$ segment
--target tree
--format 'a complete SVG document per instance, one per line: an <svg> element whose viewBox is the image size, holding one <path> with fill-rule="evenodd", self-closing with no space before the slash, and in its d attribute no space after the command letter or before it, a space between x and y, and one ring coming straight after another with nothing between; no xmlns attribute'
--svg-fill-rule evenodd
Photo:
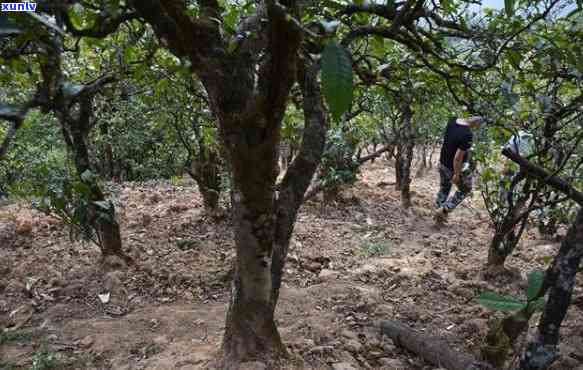
<svg viewBox="0 0 583 370"><path fill-rule="evenodd" d="M13 109L13 130L18 129L31 107L39 106L44 113L52 112L59 123L68 149L73 159L77 174L77 182L67 183L65 188L52 194L41 203L41 207L58 215L75 227L79 228L84 236L93 241L100 247L104 261L113 256L120 257L127 262L131 262L131 258L123 253L119 224L115 218L115 208L112 202L107 201L104 193L96 178L90 159L88 143L88 136L95 123L93 98L96 94L115 79L111 74L104 74L87 83L79 84L67 78L63 71L63 54L65 46L61 29L64 23L59 11L54 14L57 20L56 24L47 29L25 23L23 27L26 31L26 36L33 39L31 50L28 50L27 41L13 54L15 58L30 52L38 57L38 83L34 97L18 109ZM78 204L68 205L67 200L72 191L79 193ZM35 31L41 35L35 37ZM64 194L64 198L58 194Z"/></svg>
<svg viewBox="0 0 583 370"><path fill-rule="evenodd" d="M315 77L308 66L303 82L312 89L304 89L304 111L307 117L301 150L286 173L276 199L275 183L281 123L298 66L298 52L304 35L314 36L314 31L302 26L300 3L290 0L281 3L272 0L250 5L239 25L222 17L220 3L212 0L202 1L190 11L184 2L177 0L135 0L128 2L144 20L151 24L159 38L178 56L189 60L192 69L207 91L211 108L217 119L219 134L226 150L232 171L233 185L232 197L237 255L237 263L223 346L227 364L284 351L274 320L274 311L277 300L282 271L296 214L312 176L320 160L323 141L320 134L324 115L317 101ZM468 69L474 67L454 62L457 50L442 48L443 39L449 35L468 40L474 37L476 28L442 18L439 7L425 8L423 0L383 5L367 4L340 6L340 14L349 24L352 17L361 14L378 16L381 26L360 25L351 29L343 39L343 45L350 45L355 39L374 35L394 39L420 54L429 54L445 66ZM483 69L495 64L495 56L476 68ZM551 9L536 15L529 23L542 19ZM496 40L500 51L508 40ZM428 22L433 31L428 33L422 22ZM314 103L306 106L306 100Z"/></svg>
<svg viewBox="0 0 583 370"><path fill-rule="evenodd" d="M528 177L551 186L576 202L580 207L578 213L561 245L560 249L546 273L541 289L534 298L544 297L548 292L549 296L540 320L536 338L529 345L521 359L520 369L525 370L540 370L548 368L556 358L556 350L559 340L559 330L570 304L576 275L583 256L583 194L576 189L563 179L555 176L549 171L526 160L519 155L505 148L503 154L510 159L520 165L521 171Z"/></svg>
<svg viewBox="0 0 583 370"><path fill-rule="evenodd" d="M283 266L296 213L321 156L314 155L313 138L304 141L301 150L284 177L278 199L275 195L275 181L281 123L291 88L295 80L298 64L297 56L303 32L294 21L300 14L299 6L293 0L282 4L272 1L259 4L252 15L232 34L222 26L219 4L214 1L201 2L197 17L189 17L184 3L177 1L130 1L131 5L154 29L157 34L176 55L188 59L208 94L212 111L216 117L222 142L225 146L232 171L232 202L237 254L237 261L231 302L228 311L223 347L226 367L245 360L282 354L285 350L275 324L274 317ZM308 107L306 131L315 126L323 127L321 119L311 119L311 113L317 106ZM302 81L310 83L313 95L315 75L311 70Z"/></svg>
<svg viewBox="0 0 583 370"><path fill-rule="evenodd" d="M574 30L566 26L570 21L562 19L556 22L552 32L545 27L535 27L515 40L514 48L501 61L498 71L490 74L490 79L499 83L496 107L490 108L491 116L498 116L502 127L496 129L498 136L495 140L501 144L508 140L509 134L500 134L508 131L515 135L520 131L531 137L529 145L531 149L523 154L536 163L552 168L555 174L563 173L572 181L576 181L581 164L577 157L579 143L581 139L580 120L581 95L577 89L578 73L573 50L564 41ZM507 166L500 168L498 155L484 157L486 165L483 174L483 196L496 230L489 248L488 266L498 269L504 265L506 259L514 250L532 214L538 214L539 222L543 222L543 215L557 215L555 209L564 205L569 209L569 202L544 184L536 184L525 175ZM550 58L553 62L549 64L540 62ZM503 175L509 171L515 175ZM541 35L547 35L542 42Z"/></svg>
<svg viewBox="0 0 583 370"><path fill-rule="evenodd" d="M74 1L51 3L51 14L59 14L68 33L81 37L101 37L114 32L120 24L137 18L149 24L163 45L189 67L203 86L231 172L233 186L231 196L237 255L236 268L223 345L224 367L236 367L238 362L265 357L277 357L285 352L274 317L288 247L298 210L323 153L327 122L317 78L319 61L311 56L320 54L325 42L335 66L345 65L345 51L330 39L331 22L317 22L325 17L340 18L342 43L348 50L368 43L359 41L375 37L393 40L414 52L414 63L444 77L461 75L463 71L480 71L491 67L512 38L524 28L544 17L548 9L536 14L524 25L496 24L490 29L478 24L470 24L458 13L466 3L430 4L420 1L380 4L363 3L344 5L333 3L325 7L288 0L282 2L267 0L242 7L213 0L202 0L196 4L182 0ZM282 123L292 87L296 81L301 85L305 121L301 147L276 190L277 165ZM330 93L331 86L344 86L351 77L343 66L332 80L340 83L326 83L328 72L323 74L326 101L334 119L340 120L350 104L350 96L342 92ZM451 39L460 39L471 44L470 52L463 54ZM484 59L477 58L480 47L488 43ZM326 71L328 62L321 66Z"/></svg>

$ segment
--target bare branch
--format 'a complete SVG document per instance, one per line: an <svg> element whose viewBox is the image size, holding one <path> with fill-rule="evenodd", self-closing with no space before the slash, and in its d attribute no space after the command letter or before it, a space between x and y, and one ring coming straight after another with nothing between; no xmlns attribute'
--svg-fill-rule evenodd
<svg viewBox="0 0 583 370"><path fill-rule="evenodd" d="M551 186L565 194L580 205L583 205L583 193L577 190L564 180L556 176L552 176L547 170L537 165L530 162L506 147L502 152L503 155L519 165L521 169L527 176L538 179L540 181Z"/></svg>

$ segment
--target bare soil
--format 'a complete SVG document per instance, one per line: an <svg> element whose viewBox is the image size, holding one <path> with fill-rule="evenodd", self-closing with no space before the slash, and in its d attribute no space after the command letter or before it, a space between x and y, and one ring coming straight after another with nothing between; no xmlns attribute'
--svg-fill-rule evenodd
<svg viewBox="0 0 583 370"><path fill-rule="evenodd" d="M112 194L118 201L125 249L137 265L108 273L98 263L100 254L95 246L73 241L63 224L20 203L0 207L0 329L6 328L0 339L0 368L42 369L43 363L55 363L56 369L205 369L220 348L234 255L229 217L216 221L204 215L201 199L194 184L185 180L179 187L166 183L112 185ZM399 193L393 189L394 169L387 161L378 160L364 168L359 180L337 203L323 205L319 199L306 203L301 210L292 240L277 315L279 329L292 355L288 368L323 369L435 369L380 335L377 321L384 319L400 320L426 334L446 338L452 347L477 354L491 318L500 315L477 305L473 300L482 289L521 296L526 284L526 274L534 268L545 268L545 257L555 254L560 243L542 239L532 227L507 263L510 272L487 280L483 277L488 243L493 232L477 192L452 214L446 227L435 228L432 213L438 178L435 169L413 181L413 207L407 211L400 208ZM552 369L574 369L583 365L583 284L579 281L574 294L574 301L562 328L561 358ZM260 368L261 364L248 364L248 368Z"/></svg>

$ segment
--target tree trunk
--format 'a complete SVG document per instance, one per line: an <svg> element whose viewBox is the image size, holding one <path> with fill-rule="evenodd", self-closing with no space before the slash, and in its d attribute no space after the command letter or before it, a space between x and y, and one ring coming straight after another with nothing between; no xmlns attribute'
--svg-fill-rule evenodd
<svg viewBox="0 0 583 370"><path fill-rule="evenodd" d="M496 231L490 245L489 249L487 266L496 271L503 268L507 257L513 252L518 244L527 224L530 212L527 209L527 203L531 196L530 190L530 183L527 182L524 189L527 189L525 194L513 204L506 214L500 225L496 225Z"/></svg>
<svg viewBox="0 0 583 370"><path fill-rule="evenodd" d="M430 150L428 162L429 166L429 169L432 169L433 167L433 156L435 152L435 146L432 142L432 144L430 144L431 148Z"/></svg>
<svg viewBox="0 0 583 370"><path fill-rule="evenodd" d="M303 66L299 69L298 80L302 89L305 126L301 146L298 153L288 169L281 183L277 207L277 212L272 270L271 269L273 283L271 295L272 310L275 310L279 295L284 267L298 211L304 200L305 193L309 186L316 170L321 161L326 143L326 133L328 128L327 119L322 99L320 87L317 79L318 65Z"/></svg>
<svg viewBox="0 0 583 370"><path fill-rule="evenodd" d="M505 235L502 233L497 231L491 241L488 253L487 268L500 269L504 268L505 260L506 262L507 255L503 249L503 242Z"/></svg>
<svg viewBox="0 0 583 370"><path fill-rule="evenodd" d="M398 146L398 153L395 168L396 166L396 185L401 194L401 206L406 209L411 206L410 183L411 185L411 168L414 152L414 134L411 107L406 103L403 109L403 114L401 122L400 137L400 142Z"/></svg>
<svg viewBox="0 0 583 370"><path fill-rule="evenodd" d="M245 142L245 137L241 137L235 146L238 150L229 154L233 173L232 207L237 258L232 294L227 316L223 348L227 368L234 366L240 361L249 361L263 358L278 357L286 351L275 325L271 301L272 281L271 270L275 225L275 178L277 162L277 137L275 132L262 132L263 139L251 146Z"/></svg>
<svg viewBox="0 0 583 370"><path fill-rule="evenodd" d="M516 222L511 222L510 224L502 226L503 231L496 231L496 232L491 242L489 250L487 266L496 269L494 270L502 269L508 256L510 256L517 246L524 231L528 219L528 215L525 215ZM518 230L514 231L517 226Z"/></svg>
<svg viewBox="0 0 583 370"><path fill-rule="evenodd" d="M98 227L101 234L103 248L102 249L102 256L104 260L111 256L116 256L121 258L127 263L131 263L132 261L130 257L126 255L123 251L121 238L120 227L118 223L115 219L115 215L113 213L111 220L107 221L100 221Z"/></svg>
<svg viewBox="0 0 583 370"><path fill-rule="evenodd" d="M428 167L427 164L427 160L426 145L425 143L422 147L421 152L421 163L417 171L416 176L416 177L420 178L424 176L425 175L425 171Z"/></svg>
<svg viewBox="0 0 583 370"><path fill-rule="evenodd" d="M576 217L560 247L559 251L546 273L545 279L539 296L543 296L549 290L549 296L539 323L537 336L534 341L530 343L522 357L520 365L520 370L543 370L549 367L556 357L556 348L559 342L559 329L570 305L577 272L583 256L583 208L580 208Z"/></svg>
<svg viewBox="0 0 583 370"><path fill-rule="evenodd" d="M395 158L395 190L399 190L401 189L402 179L402 169L401 165L402 161L403 151L404 150L403 145L400 141L396 146L396 150L394 158Z"/></svg>
<svg viewBox="0 0 583 370"><path fill-rule="evenodd" d="M411 166L413 151L414 144L411 142L406 144L405 151L405 155L401 157L401 161L400 165L401 169L401 204L403 208L410 208L411 204L410 183L411 185Z"/></svg>
<svg viewBox="0 0 583 370"><path fill-rule="evenodd" d="M191 178L195 179L202 197L205 211L212 216L216 215L218 210L221 190L221 180L220 173L221 171L220 154L211 149L206 147L202 147L199 152L199 157L193 159L192 166L186 166L192 168L185 168Z"/></svg>
<svg viewBox="0 0 583 370"><path fill-rule="evenodd" d="M93 178L87 179L83 179L83 174L88 171L96 175L92 168L89 157L89 152L87 143L90 125L88 124L93 112L92 101L91 97L82 97L80 103L80 113L77 120L73 120L68 114L68 112L62 112L59 116L65 138L65 142L73 155L74 162L77 173L89 188L91 192L90 197L91 203L87 212L91 215L89 221L92 227L98 235L103 259L110 256L118 256L128 263L132 263L131 258L124 253L122 247L122 242L119 225L115 219L115 210L114 205L110 202L110 208L107 215L103 214L104 210L100 209L94 202L104 202L106 199L99 185Z"/></svg>

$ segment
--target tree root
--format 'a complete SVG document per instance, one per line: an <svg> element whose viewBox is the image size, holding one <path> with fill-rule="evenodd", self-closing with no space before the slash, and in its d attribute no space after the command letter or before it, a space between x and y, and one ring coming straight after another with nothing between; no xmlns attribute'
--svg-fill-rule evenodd
<svg viewBox="0 0 583 370"><path fill-rule="evenodd" d="M443 367L449 370L495 370L495 368L488 364L476 360L473 356L453 350L450 345L441 339L429 337L425 334L417 331L395 321L382 321L380 324L381 333L389 337L398 345L414 353L428 362L436 366Z"/></svg>

